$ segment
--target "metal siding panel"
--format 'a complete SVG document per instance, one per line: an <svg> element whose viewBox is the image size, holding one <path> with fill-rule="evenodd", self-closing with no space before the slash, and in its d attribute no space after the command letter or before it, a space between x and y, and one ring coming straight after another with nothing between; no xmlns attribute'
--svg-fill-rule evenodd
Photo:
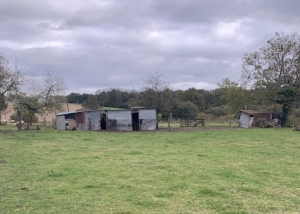
<svg viewBox="0 0 300 214"><path fill-rule="evenodd" d="M85 119L85 127L86 129L84 130L91 130L91 116L90 112L86 112L84 113Z"/></svg>
<svg viewBox="0 0 300 214"><path fill-rule="evenodd" d="M100 111L92 111L94 112L90 112L91 118L91 130L95 130L96 131L101 129L100 124Z"/></svg>
<svg viewBox="0 0 300 214"><path fill-rule="evenodd" d="M76 113L76 117L77 129L80 130L88 130L87 127L86 123L85 122L85 113L83 112L78 112L80 113Z"/></svg>
<svg viewBox="0 0 300 214"><path fill-rule="evenodd" d="M242 112L240 116L240 127L245 128L249 128L249 125L250 115L246 114L247 113Z"/></svg>
<svg viewBox="0 0 300 214"><path fill-rule="evenodd" d="M107 129L110 130L115 130L128 131L132 130L132 126L131 113L130 111L108 111L107 114Z"/></svg>
<svg viewBox="0 0 300 214"><path fill-rule="evenodd" d="M76 119L77 123L84 123L85 122L84 117L84 113L83 112L80 112L75 114L76 115Z"/></svg>
<svg viewBox="0 0 300 214"><path fill-rule="evenodd" d="M157 119L156 110L153 109L149 110L141 110L143 109L139 110L140 128L140 130L144 131L147 130L156 130Z"/></svg>
<svg viewBox="0 0 300 214"><path fill-rule="evenodd" d="M152 109L150 110L139 110L139 118L142 119L156 119L156 110Z"/></svg>
<svg viewBox="0 0 300 214"><path fill-rule="evenodd" d="M66 130L65 117L64 115L60 116L56 116L56 124L57 130Z"/></svg>
<svg viewBox="0 0 300 214"><path fill-rule="evenodd" d="M157 120L155 119L142 119L141 122L140 126L140 130L144 131L149 130L156 130L156 128Z"/></svg>

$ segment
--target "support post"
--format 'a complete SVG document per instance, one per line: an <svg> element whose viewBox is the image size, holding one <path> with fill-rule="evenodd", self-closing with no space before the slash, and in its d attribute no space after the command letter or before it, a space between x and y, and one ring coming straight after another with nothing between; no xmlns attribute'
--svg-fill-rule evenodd
<svg viewBox="0 0 300 214"><path fill-rule="evenodd" d="M171 130L170 125L171 117L171 113L169 113L168 120L168 125L169 133Z"/></svg>
<svg viewBox="0 0 300 214"><path fill-rule="evenodd" d="M22 127L21 120L21 112L19 104L19 103L18 101L17 108L17 130L21 130L21 125Z"/></svg>

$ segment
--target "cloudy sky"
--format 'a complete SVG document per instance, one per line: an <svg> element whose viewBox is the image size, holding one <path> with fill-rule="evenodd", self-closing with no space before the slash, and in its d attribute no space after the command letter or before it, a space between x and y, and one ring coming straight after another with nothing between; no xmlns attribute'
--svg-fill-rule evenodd
<svg viewBox="0 0 300 214"><path fill-rule="evenodd" d="M174 89L186 89L190 87L201 89L214 89L223 78L229 78L235 82L239 79L241 72L241 59L245 53L252 52L265 45L267 40L274 37L276 31L288 33L300 32L300 0L62 0L1 0L0 7L0 52L5 54L13 63L15 57L23 71L33 72L37 75L45 75L47 71L54 75L64 78L67 85L67 92L93 93L98 89L116 88L129 89L139 88L141 84L141 79L149 73L160 71L172 85Z"/></svg>

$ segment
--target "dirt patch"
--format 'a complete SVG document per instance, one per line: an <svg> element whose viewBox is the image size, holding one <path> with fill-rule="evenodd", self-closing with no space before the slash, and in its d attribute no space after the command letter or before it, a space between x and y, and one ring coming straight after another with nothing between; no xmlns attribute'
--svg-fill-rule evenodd
<svg viewBox="0 0 300 214"><path fill-rule="evenodd" d="M0 160L0 164L7 164L8 162L4 160Z"/></svg>
<svg viewBox="0 0 300 214"><path fill-rule="evenodd" d="M6 135L11 136L14 134L13 132L4 130L0 130L0 133L2 133Z"/></svg>

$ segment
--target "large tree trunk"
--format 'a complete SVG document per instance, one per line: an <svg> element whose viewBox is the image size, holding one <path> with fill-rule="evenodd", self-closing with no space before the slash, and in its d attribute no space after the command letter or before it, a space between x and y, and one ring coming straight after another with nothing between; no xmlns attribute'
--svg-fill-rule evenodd
<svg viewBox="0 0 300 214"><path fill-rule="evenodd" d="M29 120L30 126L32 126L32 122L33 116L36 114L32 113L34 114L31 114Z"/></svg>
<svg viewBox="0 0 300 214"><path fill-rule="evenodd" d="M282 109L282 113L283 113L282 115L281 126L285 127L287 124L287 120L291 110L291 105L289 104L283 104Z"/></svg>

